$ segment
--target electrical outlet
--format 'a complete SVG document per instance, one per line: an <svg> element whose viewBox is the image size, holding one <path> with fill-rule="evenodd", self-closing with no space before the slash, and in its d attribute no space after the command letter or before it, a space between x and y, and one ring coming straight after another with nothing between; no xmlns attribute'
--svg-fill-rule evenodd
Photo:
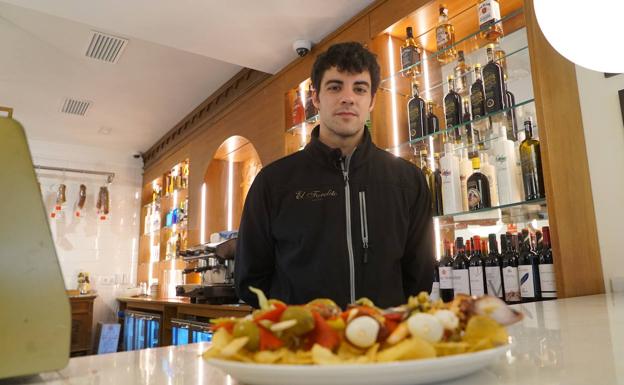
<svg viewBox="0 0 624 385"><path fill-rule="evenodd" d="M98 280L101 285L114 285L115 283L115 276L113 275L102 275L104 276L100 276Z"/></svg>

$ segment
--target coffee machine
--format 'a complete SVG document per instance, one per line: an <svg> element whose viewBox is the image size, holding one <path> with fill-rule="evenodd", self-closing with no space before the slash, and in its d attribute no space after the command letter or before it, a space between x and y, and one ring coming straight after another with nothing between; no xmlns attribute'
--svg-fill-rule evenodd
<svg viewBox="0 0 624 385"><path fill-rule="evenodd" d="M192 303L219 304L235 304L239 302L234 286L234 260L236 249L236 237L222 242L202 244L182 251L178 253L186 262L197 261L197 267L185 269L182 274L197 273L201 273L201 283L180 285L176 287L176 296L182 296L189 297Z"/></svg>

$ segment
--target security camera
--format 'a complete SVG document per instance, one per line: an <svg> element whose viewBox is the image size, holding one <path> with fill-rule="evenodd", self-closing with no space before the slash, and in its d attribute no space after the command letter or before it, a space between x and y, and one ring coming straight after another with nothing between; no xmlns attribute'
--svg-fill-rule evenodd
<svg viewBox="0 0 624 385"><path fill-rule="evenodd" d="M311 41L307 40L296 40L293 44L293 48L300 57L302 57L308 54L311 49L312 44Z"/></svg>

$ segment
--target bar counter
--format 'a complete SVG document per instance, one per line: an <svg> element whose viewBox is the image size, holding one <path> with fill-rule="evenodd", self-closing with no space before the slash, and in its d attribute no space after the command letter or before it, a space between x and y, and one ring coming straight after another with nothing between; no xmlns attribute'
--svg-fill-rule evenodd
<svg viewBox="0 0 624 385"><path fill-rule="evenodd" d="M592 384L599 385L624 384L624 294L598 295L518 305L514 306L525 314L525 319L519 324L508 328L513 341L510 350L493 365L472 375L441 384L487 385L502 384L532 385L545 384ZM26 379L20 383L49 384L148 384L152 385L191 384L228 385L239 384L235 379L212 367L201 358L200 354L209 346L206 342L191 345L73 358L65 369Z"/></svg>

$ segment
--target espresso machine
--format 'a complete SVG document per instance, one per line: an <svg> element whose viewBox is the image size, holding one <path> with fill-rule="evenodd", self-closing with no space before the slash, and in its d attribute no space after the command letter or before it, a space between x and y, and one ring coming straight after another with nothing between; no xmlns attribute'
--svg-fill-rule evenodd
<svg viewBox="0 0 624 385"><path fill-rule="evenodd" d="M236 237L222 242L202 244L179 252L179 256L183 258L185 262L197 261L197 267L185 269L182 274L197 273L201 273L201 284L191 284L177 285L175 295L189 297L192 303L219 304L235 304L239 302L234 286L234 260L236 249Z"/></svg>

